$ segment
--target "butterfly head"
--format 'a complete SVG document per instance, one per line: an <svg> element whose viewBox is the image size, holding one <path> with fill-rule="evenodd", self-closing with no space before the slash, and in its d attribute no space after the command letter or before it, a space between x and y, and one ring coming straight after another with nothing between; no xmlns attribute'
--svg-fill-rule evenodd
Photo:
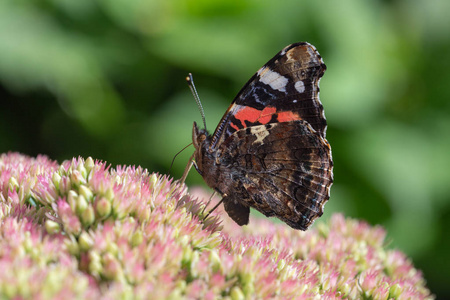
<svg viewBox="0 0 450 300"><path fill-rule="evenodd" d="M194 159L197 165L196 167L198 171L202 170L202 165L203 157L210 141L210 137L206 129L199 129L196 123L197 122L194 122L193 127L192 139L195 150L194 155Z"/></svg>

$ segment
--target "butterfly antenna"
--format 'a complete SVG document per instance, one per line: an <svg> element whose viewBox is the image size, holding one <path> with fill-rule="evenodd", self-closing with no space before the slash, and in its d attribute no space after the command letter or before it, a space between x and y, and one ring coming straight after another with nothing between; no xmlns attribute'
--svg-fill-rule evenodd
<svg viewBox="0 0 450 300"><path fill-rule="evenodd" d="M186 80L191 91L197 103L199 110L201 114L203 123L205 129L206 131L206 123L204 111L194 83L192 73L189 73L187 77L186 76Z"/></svg>
<svg viewBox="0 0 450 300"><path fill-rule="evenodd" d="M191 143L190 143L174 155L174 156L171 163L169 170L169 175L171 171L171 169L177 156L186 149L193 144Z"/></svg>

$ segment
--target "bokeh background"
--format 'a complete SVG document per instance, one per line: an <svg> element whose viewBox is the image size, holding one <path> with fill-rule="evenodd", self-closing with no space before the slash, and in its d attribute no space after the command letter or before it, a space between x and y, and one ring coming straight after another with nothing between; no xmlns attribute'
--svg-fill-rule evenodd
<svg viewBox="0 0 450 300"><path fill-rule="evenodd" d="M416 266L424 272L430 288L440 299L449 298L450 270L450 71L450 0L388 0L383 1L333 0L311 1L205 0L43 0L39 1L0 1L0 152L17 151L30 155L44 154L61 162L74 156L90 156L116 164L141 165L149 170L167 173L174 154L191 142L192 121L201 122L200 114L185 81L188 71L193 73L205 111L209 130L213 130L235 95L256 70L287 44L306 40L317 47L328 68L321 82L321 96L329 125L327 135L333 149L335 181L324 219L336 212L386 226L391 244L411 256ZM177 157L170 174L179 179L193 147ZM188 185L203 184L195 170L188 177Z"/></svg>

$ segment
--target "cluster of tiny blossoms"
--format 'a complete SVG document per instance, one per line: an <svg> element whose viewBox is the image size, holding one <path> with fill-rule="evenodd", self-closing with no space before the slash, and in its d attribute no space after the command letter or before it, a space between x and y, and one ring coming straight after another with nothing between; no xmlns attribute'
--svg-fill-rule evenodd
<svg viewBox="0 0 450 300"><path fill-rule="evenodd" d="M252 219L249 227L238 227L223 216L225 224L220 224L220 209L204 220L204 203L189 195L185 187L167 177L152 173L139 167L110 167L104 162L78 158L59 164L43 156L32 158L15 153L0 154L0 298L37 299L65 298L84 299L241 299L268 298L297 299L433 299L421 275L403 253L384 248L385 233L383 229L335 215L326 226L320 222L313 230L302 232L261 219Z"/></svg>

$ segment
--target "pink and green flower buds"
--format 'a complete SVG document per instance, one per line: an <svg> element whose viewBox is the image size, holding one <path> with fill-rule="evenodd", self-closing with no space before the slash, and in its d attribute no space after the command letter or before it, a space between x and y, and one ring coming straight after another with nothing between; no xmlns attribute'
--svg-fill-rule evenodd
<svg viewBox="0 0 450 300"><path fill-rule="evenodd" d="M112 167L103 162L92 159L75 158L59 164L43 156L33 158L14 153L0 154L0 299L246 299L433 299L422 275L402 252L386 248L385 240L386 232L380 227L372 227L365 223L335 215L326 223L320 223L306 232L295 230L283 224L274 224L266 219L253 219L250 226L239 227L220 211L215 211L205 220L204 202L210 195L201 191L196 193L200 200L188 193L186 187L165 176L151 173L140 167Z"/></svg>

